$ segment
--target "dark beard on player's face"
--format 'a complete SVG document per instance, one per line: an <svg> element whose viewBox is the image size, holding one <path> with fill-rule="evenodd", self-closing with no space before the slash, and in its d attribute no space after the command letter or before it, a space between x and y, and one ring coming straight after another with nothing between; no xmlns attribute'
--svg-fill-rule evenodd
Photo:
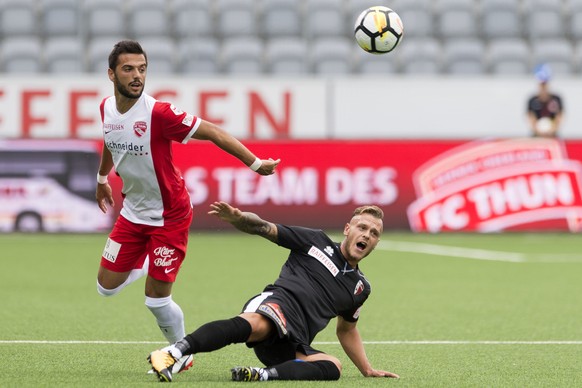
<svg viewBox="0 0 582 388"><path fill-rule="evenodd" d="M116 79L115 82L115 86L117 91L123 96L130 99L138 99L141 95L143 91L143 87L138 93L132 93L126 88Z"/></svg>

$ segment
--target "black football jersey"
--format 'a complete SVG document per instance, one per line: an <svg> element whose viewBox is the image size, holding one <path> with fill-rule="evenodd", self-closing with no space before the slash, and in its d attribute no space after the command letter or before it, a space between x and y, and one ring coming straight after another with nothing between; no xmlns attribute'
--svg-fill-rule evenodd
<svg viewBox="0 0 582 388"><path fill-rule="evenodd" d="M332 241L323 231L308 228L282 225L278 224L278 245L290 250L288 258L284 264L278 279L274 282L274 288L281 288L294 297L304 314L301 320L307 325L309 341L310 344L317 333L324 329L332 318L340 316L349 321L354 322L358 320L360 308L371 292L371 286L359 268L352 268L346 260L340 250L340 244Z"/></svg>

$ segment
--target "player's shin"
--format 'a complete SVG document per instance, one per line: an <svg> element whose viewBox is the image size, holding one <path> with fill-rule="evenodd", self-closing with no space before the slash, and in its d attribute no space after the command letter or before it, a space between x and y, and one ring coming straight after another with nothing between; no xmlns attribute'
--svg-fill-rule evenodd
<svg viewBox="0 0 582 388"><path fill-rule="evenodd" d="M184 315L180 307L173 301L171 296L163 298L156 298L146 297L145 303L148 308L155 316L159 327L169 343L173 343L183 338L185 334L184 323Z"/></svg>
<svg viewBox="0 0 582 388"><path fill-rule="evenodd" d="M195 331L185 337L183 341L179 341L175 346L179 348L182 354L193 354L203 352L210 352L224 347L230 344L246 342L251 334L252 328L249 322L238 316L230 319L215 321L203 325Z"/></svg>

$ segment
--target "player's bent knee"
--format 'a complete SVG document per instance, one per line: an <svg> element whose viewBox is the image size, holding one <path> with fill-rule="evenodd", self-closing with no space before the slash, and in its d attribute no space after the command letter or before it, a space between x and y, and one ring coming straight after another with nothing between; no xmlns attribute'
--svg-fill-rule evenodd
<svg viewBox="0 0 582 388"><path fill-rule="evenodd" d="M97 280L97 291L99 295L106 297L113 296L119 293L123 287L121 286L118 287L113 289L108 289L104 288Z"/></svg>
<svg viewBox="0 0 582 388"><path fill-rule="evenodd" d="M337 363L332 360L323 360L316 363L321 369L325 380L338 380L341 376L341 363L337 359Z"/></svg>

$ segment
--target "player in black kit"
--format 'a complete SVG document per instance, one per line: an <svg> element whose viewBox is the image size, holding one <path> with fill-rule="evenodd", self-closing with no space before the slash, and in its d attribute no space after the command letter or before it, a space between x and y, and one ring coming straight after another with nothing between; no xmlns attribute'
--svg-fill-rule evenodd
<svg viewBox="0 0 582 388"><path fill-rule="evenodd" d="M243 212L224 202L214 202L209 212L230 223L238 229L249 234L257 234L291 251L275 284L267 286L262 293L249 300L244 307L242 313L234 318L207 323L174 344L151 353L148 358L160 381L172 381L172 365L184 355L213 351L234 343L245 343L254 350L258 358L266 367L236 367L231 370L234 381L295 380L338 380L341 372L341 362L335 357L310 347L315 335L325 328L331 319L337 317L337 336L345 352L365 377L400 377L394 373L374 369L368 360L356 325L361 307L370 294L370 285L358 266L359 262L375 249L383 229L383 211L376 206L363 206L356 209L351 219L344 227L344 240L340 243L333 242L323 231L295 226L287 226L266 221L253 213Z"/></svg>

